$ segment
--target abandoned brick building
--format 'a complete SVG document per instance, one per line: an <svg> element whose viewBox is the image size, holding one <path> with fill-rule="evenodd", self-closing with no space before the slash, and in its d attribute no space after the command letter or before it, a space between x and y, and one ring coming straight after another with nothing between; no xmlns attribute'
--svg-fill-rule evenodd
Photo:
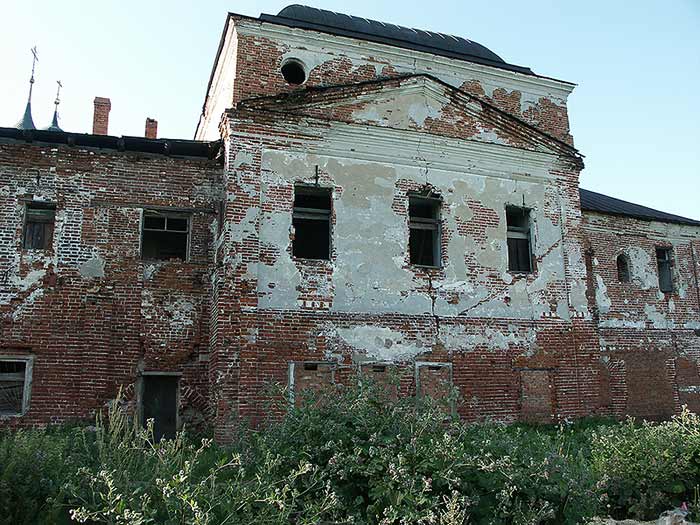
<svg viewBox="0 0 700 525"><path fill-rule="evenodd" d="M227 17L194 140L158 140L151 121L146 138L108 136L109 99L96 98L93 134L31 129L34 125L0 129L0 421L6 426L43 424L90 418L121 390L139 415L156 419L157 432L168 434L178 425L211 425L223 441L240 420L264 417L271 383L289 387L290 396L321 384L353 382L361 374L380 379L394 369L401 379L400 393L443 395L451 384L460 392L453 409L465 420L558 420L593 414L666 418L685 405L700 410L700 222L578 189L583 162L569 131L566 99L575 86L508 63L474 41L293 5L274 15Z"/></svg>

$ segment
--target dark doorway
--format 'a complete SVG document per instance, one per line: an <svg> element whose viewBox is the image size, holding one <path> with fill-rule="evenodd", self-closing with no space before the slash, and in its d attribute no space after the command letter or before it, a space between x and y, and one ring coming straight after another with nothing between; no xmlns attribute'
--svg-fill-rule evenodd
<svg viewBox="0 0 700 525"><path fill-rule="evenodd" d="M142 424L145 426L148 419L154 419L154 437L157 441L163 438L170 439L175 437L177 429L177 408L178 376L168 375L143 375L142 404Z"/></svg>

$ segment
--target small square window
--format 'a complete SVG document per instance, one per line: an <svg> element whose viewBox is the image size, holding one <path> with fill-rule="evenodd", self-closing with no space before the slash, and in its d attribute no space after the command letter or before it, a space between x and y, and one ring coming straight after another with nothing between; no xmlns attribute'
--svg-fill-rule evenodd
<svg viewBox="0 0 700 525"><path fill-rule="evenodd" d="M656 254L658 271L659 289L663 292L673 292L674 288L673 284L672 267L672 250L669 248L656 247Z"/></svg>
<svg viewBox="0 0 700 525"><path fill-rule="evenodd" d="M533 268L532 261L530 217L530 210L518 207L507 207L506 212L508 257L508 267L511 272L531 273Z"/></svg>
<svg viewBox="0 0 700 525"><path fill-rule="evenodd" d="M172 259L187 260L189 233L189 217L177 214L146 211L143 218L142 245L142 259L149 260L167 260Z"/></svg>
<svg viewBox="0 0 700 525"><path fill-rule="evenodd" d="M437 198L418 195L409 195L409 249L410 263L415 265L433 267L440 267L441 252L440 245L440 215L441 201Z"/></svg>
<svg viewBox="0 0 700 525"><path fill-rule="evenodd" d="M31 359L21 358L0 358L0 416L5 415L22 415L27 411L29 403L30 385Z"/></svg>
<svg viewBox="0 0 700 525"><path fill-rule="evenodd" d="M331 194L328 189L302 186L297 186L295 190L292 222L294 229L294 237L292 247L293 257L326 260L330 259L331 236L330 231L331 209Z"/></svg>
<svg viewBox="0 0 700 525"><path fill-rule="evenodd" d="M55 217L55 204L39 202L31 202L26 204L23 243L24 250L48 250L52 247Z"/></svg>

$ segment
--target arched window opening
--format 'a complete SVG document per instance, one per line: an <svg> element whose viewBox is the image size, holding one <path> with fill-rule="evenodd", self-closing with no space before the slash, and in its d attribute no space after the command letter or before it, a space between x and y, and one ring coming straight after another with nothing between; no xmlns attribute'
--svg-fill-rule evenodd
<svg viewBox="0 0 700 525"><path fill-rule="evenodd" d="M630 282L630 270L629 259L624 254L620 254L617 258L617 265L618 281L622 283Z"/></svg>

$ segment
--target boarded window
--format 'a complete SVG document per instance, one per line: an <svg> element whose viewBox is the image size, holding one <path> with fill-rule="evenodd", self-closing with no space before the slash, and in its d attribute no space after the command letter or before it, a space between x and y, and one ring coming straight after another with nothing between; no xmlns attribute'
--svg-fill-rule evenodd
<svg viewBox="0 0 700 525"><path fill-rule="evenodd" d="M554 405L550 371L546 370L521 370L521 420L531 422L550 422L553 417Z"/></svg>
<svg viewBox="0 0 700 525"><path fill-rule="evenodd" d="M55 205L46 203L31 202L26 204L25 215L24 234L23 245L24 249L33 250L49 250L52 246L55 218Z"/></svg>
<svg viewBox="0 0 700 525"><path fill-rule="evenodd" d="M506 210L507 234L508 258L508 267L510 272L521 272L528 273L532 272L533 267L532 262L530 217L530 210L519 207L508 207Z"/></svg>
<svg viewBox="0 0 700 525"><path fill-rule="evenodd" d="M335 371L338 365L334 362L310 362L293 362L289 363L289 388L290 400L298 406L306 397L331 385L335 382Z"/></svg>
<svg viewBox="0 0 700 525"><path fill-rule="evenodd" d="M175 437L177 430L178 387L179 377L174 375L143 375L142 380L142 423L144 427L149 419L153 420L154 439L159 440L163 438L170 439Z"/></svg>
<svg viewBox="0 0 700 525"><path fill-rule="evenodd" d="M418 398L428 396L436 400L444 402L445 411L449 413L454 411L454 407L451 400L452 384L452 368L450 363L438 363L416 362L416 390Z"/></svg>
<svg viewBox="0 0 700 525"><path fill-rule="evenodd" d="M441 255L440 242L440 211L441 203L440 199L431 196L409 195L409 243L410 263L422 266L439 267Z"/></svg>
<svg viewBox="0 0 700 525"><path fill-rule="evenodd" d="M0 359L0 415L19 415L25 412L28 407L29 395L29 381L30 361L18 359Z"/></svg>
<svg viewBox="0 0 700 525"><path fill-rule="evenodd" d="M657 247L656 250L657 265L658 269L659 289L663 292L673 292L672 261L672 254L670 248L661 248Z"/></svg>
<svg viewBox="0 0 700 525"><path fill-rule="evenodd" d="M181 214L171 214L149 211L144 213L143 220L142 245L142 258L148 260L162 260L175 259L186 260L188 251L189 227L189 217Z"/></svg>
<svg viewBox="0 0 700 525"><path fill-rule="evenodd" d="M295 189L293 215L294 236L292 249L294 257L326 260L330 259L330 246L331 194L329 189L303 186L297 186Z"/></svg>
<svg viewBox="0 0 700 525"><path fill-rule="evenodd" d="M617 269L618 281L622 283L630 282L631 278L629 260L627 256L621 253L617 258Z"/></svg>
<svg viewBox="0 0 700 525"><path fill-rule="evenodd" d="M363 380L384 391L387 398L396 400L398 397L400 380L396 366L390 363L378 362L369 362L360 364L360 373Z"/></svg>

